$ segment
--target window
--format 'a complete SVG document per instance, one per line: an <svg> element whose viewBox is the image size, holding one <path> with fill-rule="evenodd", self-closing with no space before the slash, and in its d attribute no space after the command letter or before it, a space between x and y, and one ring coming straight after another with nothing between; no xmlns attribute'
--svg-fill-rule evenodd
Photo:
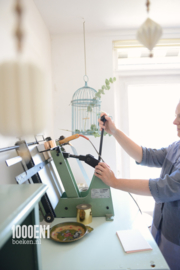
<svg viewBox="0 0 180 270"><path fill-rule="evenodd" d="M175 109L180 98L180 85L176 84L170 85L159 84L157 85L130 85L128 88L128 104L129 126L129 136L137 143L142 146L159 149L159 148L166 147L173 142L178 140L176 126L172 124L175 117ZM161 168L152 168L141 166L136 165L133 159L130 159L130 178L135 179L141 179L158 178L160 174ZM139 204L142 211L152 211L154 206L154 201L152 197L134 195Z"/></svg>
<svg viewBox="0 0 180 270"><path fill-rule="evenodd" d="M117 78L115 90L115 122L118 127L140 145L148 147L157 148L166 147L174 141L178 140L176 128L173 124L175 113L175 108L180 98L180 39L161 39L153 51L154 57L149 59L149 51L136 41L128 40L114 41L114 74ZM135 163L117 143L116 146L116 158L117 176L124 178L134 178L146 179L159 177L160 173L160 169L156 168L150 168L136 165ZM152 212L154 205L154 198L134 195L137 200L142 210L148 212Z"/></svg>

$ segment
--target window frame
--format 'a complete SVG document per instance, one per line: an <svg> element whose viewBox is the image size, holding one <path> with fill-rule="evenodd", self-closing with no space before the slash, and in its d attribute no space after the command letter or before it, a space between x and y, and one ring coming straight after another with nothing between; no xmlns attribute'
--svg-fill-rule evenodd
<svg viewBox="0 0 180 270"><path fill-rule="evenodd" d="M180 84L180 69L170 70L164 69L166 70L149 70L148 73L143 70L137 70L133 69L127 75L127 71L121 72L123 71L117 71L115 74L117 81L114 91L115 91L114 99L115 109L115 118L114 120L117 127L121 130L129 137L129 126L128 105L128 86L141 85L147 84L145 85L170 84ZM130 157L126 153L119 145L116 141L116 159L117 177L130 178Z"/></svg>

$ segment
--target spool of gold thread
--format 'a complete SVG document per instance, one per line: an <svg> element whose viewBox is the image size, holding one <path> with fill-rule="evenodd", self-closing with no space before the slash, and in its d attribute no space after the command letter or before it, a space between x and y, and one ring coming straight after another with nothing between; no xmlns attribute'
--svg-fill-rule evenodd
<svg viewBox="0 0 180 270"><path fill-rule="evenodd" d="M92 221L92 212L91 205L89 204L81 204L76 206L77 210L77 222L79 222L85 224L85 225L91 223Z"/></svg>

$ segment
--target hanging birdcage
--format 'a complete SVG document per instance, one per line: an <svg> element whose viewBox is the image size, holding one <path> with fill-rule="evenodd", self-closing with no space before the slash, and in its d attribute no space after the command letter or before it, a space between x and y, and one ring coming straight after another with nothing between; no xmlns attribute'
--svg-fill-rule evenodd
<svg viewBox="0 0 180 270"><path fill-rule="evenodd" d="M72 104L72 134L80 133L86 135L92 135L97 132L98 132L98 118L100 114L101 104L101 100L95 96L97 92L96 90L92 88L87 85L87 81L85 81L85 86L83 87L78 89L74 94L71 102Z"/></svg>
<svg viewBox="0 0 180 270"><path fill-rule="evenodd" d="M85 69L85 73L84 77L85 85L84 87L78 89L74 94L71 102L72 106L72 134L81 133L79 134L99 136L98 135L98 117L100 116L100 112L101 102L96 90L92 88L87 85L88 79L86 67L86 56L85 35L85 20L83 23L84 46L84 57Z"/></svg>

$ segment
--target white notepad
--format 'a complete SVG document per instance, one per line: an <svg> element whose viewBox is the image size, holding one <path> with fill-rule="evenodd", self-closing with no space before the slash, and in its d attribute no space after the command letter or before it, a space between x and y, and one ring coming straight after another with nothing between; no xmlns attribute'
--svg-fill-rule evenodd
<svg viewBox="0 0 180 270"><path fill-rule="evenodd" d="M133 229L131 230L127 230L117 231L116 233L123 247L125 252L128 253L138 252L143 251L152 250L151 246L149 244L144 238L139 230Z"/></svg>

